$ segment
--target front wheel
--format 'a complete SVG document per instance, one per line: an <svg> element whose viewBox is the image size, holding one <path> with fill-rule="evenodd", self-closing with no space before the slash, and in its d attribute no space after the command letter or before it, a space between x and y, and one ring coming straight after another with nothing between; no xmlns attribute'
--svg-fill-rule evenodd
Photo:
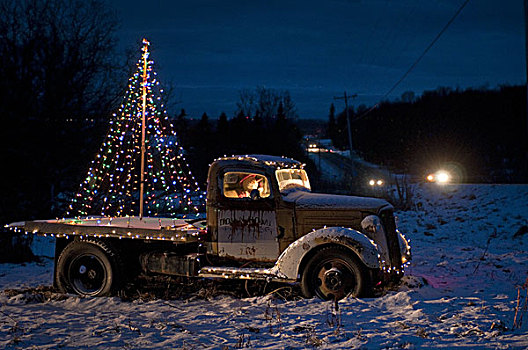
<svg viewBox="0 0 528 350"><path fill-rule="evenodd" d="M57 261L56 272L56 284L61 292L74 293L83 296L103 296L110 295L118 287L118 281L120 265L118 256L108 245L103 242L95 240L85 240L83 241L75 241L67 245L61 253Z"/></svg>
<svg viewBox="0 0 528 350"><path fill-rule="evenodd" d="M323 248L310 258L302 274L301 285L301 290L304 296L308 298L316 296L324 300L339 300L349 295L356 297L360 297L366 295L368 288L368 279L365 267L353 257L349 251L343 247L332 246Z"/></svg>

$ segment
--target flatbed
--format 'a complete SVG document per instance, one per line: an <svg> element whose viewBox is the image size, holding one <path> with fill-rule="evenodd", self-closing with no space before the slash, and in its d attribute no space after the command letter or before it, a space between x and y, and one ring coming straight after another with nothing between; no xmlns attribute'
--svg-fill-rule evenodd
<svg viewBox="0 0 528 350"><path fill-rule="evenodd" d="M198 236L205 231L205 221L200 219L191 220L185 219L160 218L146 217L140 219L137 215L127 217L92 217L70 218L16 222L8 225L8 227L16 231L21 231L46 236L50 236L59 238L80 237L109 238L152 240L157 240L187 243L198 241Z"/></svg>

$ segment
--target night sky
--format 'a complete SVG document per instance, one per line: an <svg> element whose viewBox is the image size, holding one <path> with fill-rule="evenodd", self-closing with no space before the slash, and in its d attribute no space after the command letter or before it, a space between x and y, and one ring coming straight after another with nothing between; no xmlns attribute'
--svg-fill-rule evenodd
<svg viewBox="0 0 528 350"><path fill-rule="evenodd" d="M352 103L370 106L378 102L421 54L465 0L398 0L355 0L294 1L288 0L205 0L181 1L158 0L109 0L123 23L119 32L120 49L138 48L141 37L148 37L161 82L171 82L175 87L176 113L183 107L192 117L200 117L204 111L215 120L223 110L230 117L235 113L239 90L260 86L289 91L296 104L300 118L327 118L330 104L335 102L338 110L344 109L343 101L334 101L333 97L347 93L359 95ZM414 70L388 98L399 98L404 91L413 91L418 95L423 91L443 86L463 88L525 83L524 12L522 0L472 0Z"/></svg>

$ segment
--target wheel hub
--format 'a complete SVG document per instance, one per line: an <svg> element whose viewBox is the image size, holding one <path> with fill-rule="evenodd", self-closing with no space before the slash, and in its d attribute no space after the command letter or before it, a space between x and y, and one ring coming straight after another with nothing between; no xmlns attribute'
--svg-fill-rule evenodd
<svg viewBox="0 0 528 350"><path fill-rule="evenodd" d="M331 259L321 262L316 271L318 270L314 283L317 287L314 293L325 300L339 300L347 296L353 289L356 282L351 269L347 263L341 259L335 259Z"/></svg>
<svg viewBox="0 0 528 350"><path fill-rule="evenodd" d="M79 267L79 271L80 277L86 276L88 279L92 280L96 278L97 276L97 272L92 268L88 269L85 265L82 265Z"/></svg>
<svg viewBox="0 0 528 350"><path fill-rule="evenodd" d="M88 278L93 279L91 280L95 279L97 274L96 275L96 271L92 270L88 271L88 275L87 273Z"/></svg>
<svg viewBox="0 0 528 350"><path fill-rule="evenodd" d="M103 289L106 283L106 274L103 262L96 256L90 254L86 254L78 257L72 261L69 274L69 278L73 288L76 293L82 295L95 295Z"/></svg>
<svg viewBox="0 0 528 350"><path fill-rule="evenodd" d="M343 287L343 276L342 272L338 269L334 267L324 273L324 284L328 290L335 292L339 290L339 289Z"/></svg>

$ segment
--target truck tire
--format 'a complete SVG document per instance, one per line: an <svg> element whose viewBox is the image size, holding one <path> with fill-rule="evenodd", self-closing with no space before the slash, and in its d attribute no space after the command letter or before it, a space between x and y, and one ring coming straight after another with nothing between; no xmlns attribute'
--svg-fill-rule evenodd
<svg viewBox="0 0 528 350"><path fill-rule="evenodd" d="M316 296L324 300L339 300L347 296L360 297L366 295L369 285L366 269L346 248L337 246L329 246L321 249L310 258L303 271L301 279L301 290L303 295L308 298Z"/></svg>
<svg viewBox="0 0 528 350"><path fill-rule="evenodd" d="M88 240L74 241L66 246L59 256L56 265L56 285L61 292L68 293L75 293L82 296L104 296L111 295L118 287L118 279L121 274L122 268L119 256L104 242L98 240L86 239Z"/></svg>

